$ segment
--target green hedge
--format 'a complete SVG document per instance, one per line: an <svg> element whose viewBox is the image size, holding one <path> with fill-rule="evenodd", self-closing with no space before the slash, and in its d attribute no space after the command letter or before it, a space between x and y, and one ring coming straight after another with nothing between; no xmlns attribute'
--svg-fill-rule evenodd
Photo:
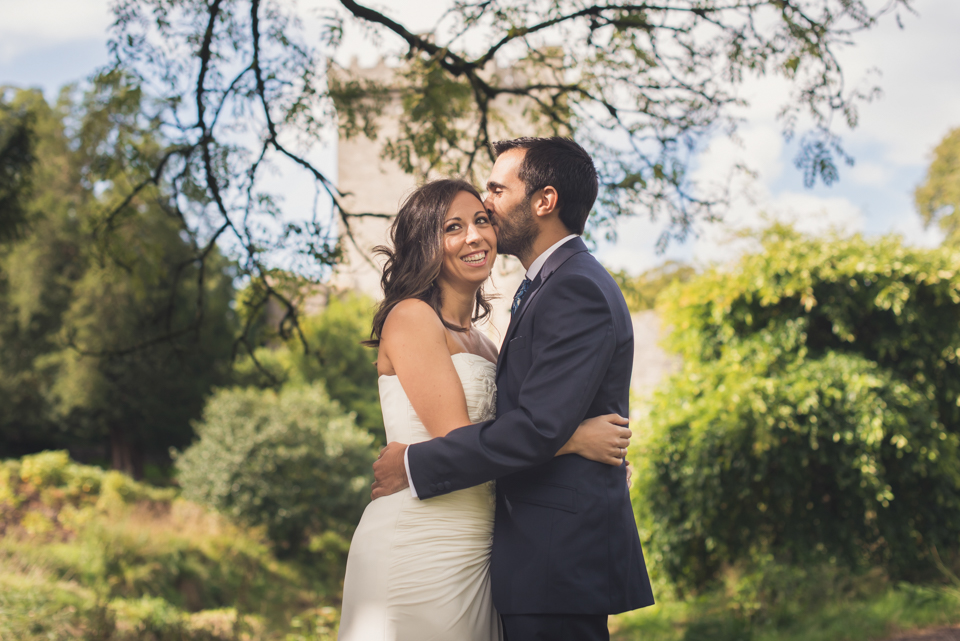
<svg viewBox="0 0 960 641"><path fill-rule="evenodd" d="M642 449L637 509L651 553L670 579L685 588L703 588L724 567L769 553L788 563L839 562L849 567L881 566L895 576L914 576L931 567L932 550L954 554L960 541L960 462L958 458L960 371L960 254L945 250L911 250L892 237L873 243L857 238L825 240L804 237L785 228L775 228L765 235L763 252L745 257L732 269L716 269L663 293L660 302L666 324L674 329L668 344L684 358L683 370L662 384L649 405L650 431Z"/></svg>

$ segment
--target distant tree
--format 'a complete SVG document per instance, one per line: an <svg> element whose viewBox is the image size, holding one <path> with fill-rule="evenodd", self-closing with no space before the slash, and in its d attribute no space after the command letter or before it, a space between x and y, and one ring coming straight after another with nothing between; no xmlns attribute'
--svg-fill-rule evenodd
<svg viewBox="0 0 960 641"><path fill-rule="evenodd" d="M11 239L17 235L26 220L25 200L29 197L31 169L34 161L34 147L32 117L29 99L21 103L15 103L6 99L11 90L5 87L0 87L0 242Z"/></svg>
<svg viewBox="0 0 960 641"><path fill-rule="evenodd" d="M924 181L915 191L915 202L922 217L928 225L937 222L946 235L947 242L953 244L960 243L960 127L950 132L940 143L934 151L934 156Z"/></svg>
<svg viewBox="0 0 960 641"><path fill-rule="evenodd" d="M807 184L838 179L837 160L848 160L837 135L835 119L854 127L860 104L874 95L873 88L847 84L836 50L875 24L882 15L910 7L910 0L685 0L656 4L561 0L452 2L429 35L418 34L391 17L391 12L344 0L309 27L302 25L290 4L274 0L218 0L172 3L165 0L125 0L115 3L110 45L116 68L134 74L150 92L152 110L168 143L153 165L132 173L131 193L165 181L173 186L169 207L179 209L208 244L222 239L242 250L241 270L287 306L292 302L272 286L267 275L281 257L318 280L341 258L340 242L350 242L352 222L359 216L391 216L394 212L348 211L335 184L310 158L322 131L339 124L345 134L378 136L378 113L393 98L403 111L397 135L385 135L385 151L412 172L464 173L477 182L492 161L491 136L505 121L497 99L515 103L531 124L520 129L575 135L594 155L602 178L597 224L628 214L646 214L670 221L668 236L684 237L698 219L720 216L725 196L693 185L687 169L699 145L712 133L736 129L735 108L744 102L738 88L750 77L773 75L785 77L794 88L781 113L785 136L801 135L797 162ZM373 48L402 63L392 85L370 82L327 69L348 24L360 25ZM300 168L334 204L331 217L316 210L290 216L266 176L280 163ZM492 63L510 62L516 73L493 74ZM336 218L345 226L344 238L339 237Z"/></svg>
<svg viewBox="0 0 960 641"><path fill-rule="evenodd" d="M148 163L161 146L139 122L143 107L139 90L118 75L105 78L77 101L68 89L51 108L38 91L10 91L3 97L4 108L29 112L36 160L30 170L35 190L23 204L26 223L18 239L0 246L0 406L0 438L7 455L44 447L106 444L114 467L140 477L146 453L165 459L169 447L186 445L193 435L189 420L199 416L203 399L213 384L226 380L234 331L231 304L233 267L213 248L202 262L181 218L165 208L160 188L140 190L120 216L103 216L129 194L130 148L137 149L138 159Z"/></svg>

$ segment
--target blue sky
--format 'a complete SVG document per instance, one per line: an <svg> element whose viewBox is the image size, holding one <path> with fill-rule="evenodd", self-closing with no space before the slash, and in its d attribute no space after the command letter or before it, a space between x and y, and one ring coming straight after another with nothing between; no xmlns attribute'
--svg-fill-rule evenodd
<svg viewBox="0 0 960 641"><path fill-rule="evenodd" d="M727 260L748 246L728 239L733 231L763 225L764 216L795 221L802 228L817 232L833 227L870 234L901 233L911 244L932 245L940 241L938 231L923 229L912 205L912 191L921 180L934 147L948 131L960 125L960 2L956 0L916 0L917 15L905 14L901 30L891 16L840 53L851 83L862 80L873 68L881 74L872 76L883 91L883 97L862 107L859 126L853 131L838 129L856 162L853 168L841 167L841 180L832 187L803 188L801 175L792 162L797 146L783 142L774 114L786 95L783 83L767 80L749 83L744 94L752 105L741 113L746 121L739 131L739 144L721 135L711 141L697 163L694 178L705 183L721 180L738 161L755 170L757 178L735 181L734 199L723 223L701 227L698 237L670 248L665 256L655 254L654 245L661 226L641 218L621 222L618 243L601 245L599 255L607 265L636 273L670 257L702 263ZM108 0L0 0L0 84L42 87L51 98L62 84L81 79L107 60L106 31L110 21ZM426 29L445 3L438 0L389 4L391 15ZM345 62L351 55L371 57L370 49L358 36L348 36L341 54ZM326 4L328 0L301 1L304 13Z"/></svg>

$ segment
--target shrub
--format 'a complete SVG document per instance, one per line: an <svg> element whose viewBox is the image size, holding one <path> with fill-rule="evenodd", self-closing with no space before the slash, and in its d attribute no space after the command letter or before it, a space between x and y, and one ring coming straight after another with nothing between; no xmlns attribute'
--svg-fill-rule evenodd
<svg viewBox="0 0 960 641"><path fill-rule="evenodd" d="M357 425L369 431L380 443L384 439L384 430L379 401L378 375L375 367L376 351L360 344L370 337L375 300L353 294L344 296L330 296L324 309L318 313L302 317L299 322L309 350L305 350L298 335L288 335L284 343L258 348L254 354L256 361L249 357L239 359L235 368L235 379L240 386L275 387L285 384L299 384L322 383L330 396L348 411L355 413ZM247 313L251 300L260 295L254 285L238 297L242 313Z"/></svg>
<svg viewBox="0 0 960 641"><path fill-rule="evenodd" d="M767 234L763 253L744 258L733 270L714 270L666 292L660 302L673 331L670 343L684 357L684 369L661 386L649 405L651 433L644 445L637 510L657 564L682 587L702 588L724 567L767 553L792 564L834 560L849 567L877 565L901 578L928 566L932 546L954 548L960 534L960 466L957 452L960 427L956 411L960 377L960 256L944 250L907 250L890 238L873 245L856 238L822 242L779 228Z"/></svg>
<svg viewBox="0 0 960 641"><path fill-rule="evenodd" d="M185 497L216 508L247 523L265 526L268 534L282 553L297 552L311 536L330 531L349 538L367 502L374 454L371 435L356 426L351 414L344 414L337 403L329 399L320 384L309 386L287 386L278 393L254 388L221 390L210 399L196 428L200 440L177 457L178 478Z"/></svg>

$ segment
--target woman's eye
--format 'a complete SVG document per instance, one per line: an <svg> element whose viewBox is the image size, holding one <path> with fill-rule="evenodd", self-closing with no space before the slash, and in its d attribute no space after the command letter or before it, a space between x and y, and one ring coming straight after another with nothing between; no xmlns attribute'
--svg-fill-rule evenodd
<svg viewBox="0 0 960 641"><path fill-rule="evenodd" d="M455 223L447 227L445 231L449 232L454 231L456 231L460 229L460 225Z"/></svg>
<svg viewBox="0 0 960 641"><path fill-rule="evenodd" d="M476 224L487 224L489 223L489 219L485 216L479 216L475 221Z"/></svg>

